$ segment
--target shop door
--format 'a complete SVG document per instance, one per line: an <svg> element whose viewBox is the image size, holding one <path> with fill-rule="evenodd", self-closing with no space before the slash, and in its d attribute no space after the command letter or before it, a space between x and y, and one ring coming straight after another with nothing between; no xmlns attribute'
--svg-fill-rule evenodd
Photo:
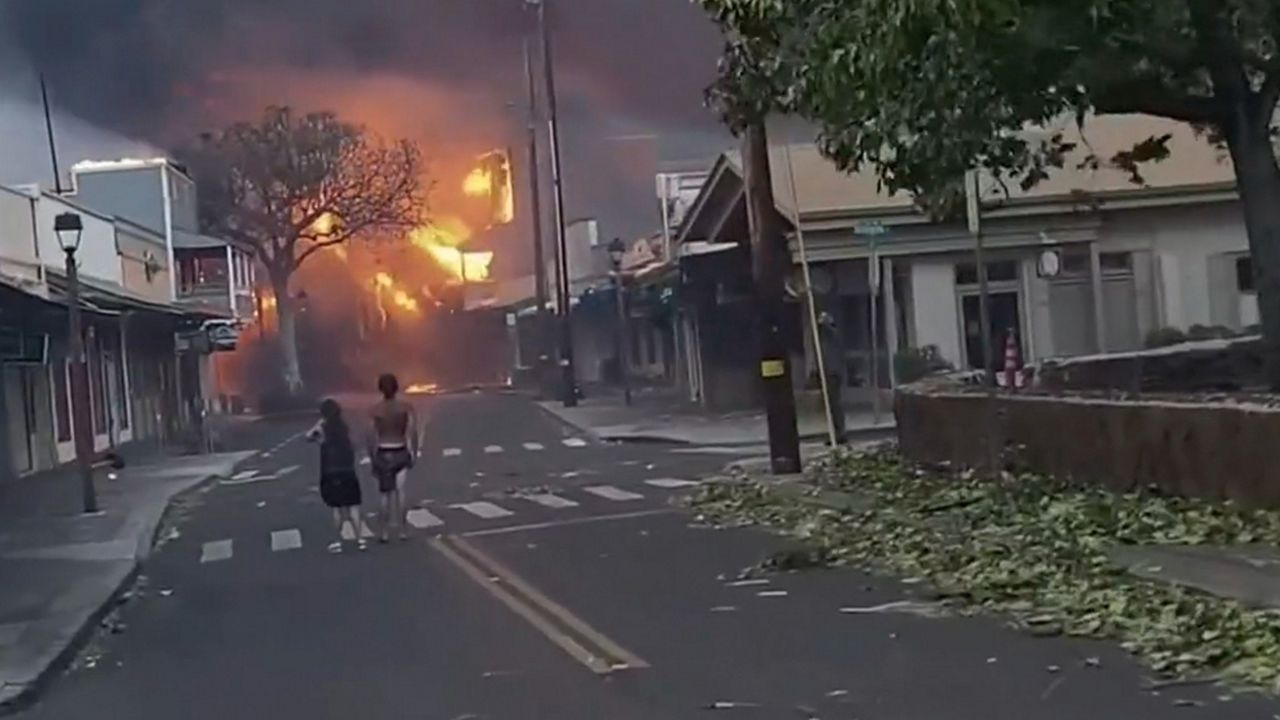
<svg viewBox="0 0 1280 720"><path fill-rule="evenodd" d="M1021 339L1020 307L1019 294L1015 291L999 291L989 293L990 324L992 343L992 353L996 369L1002 367L1007 338L1013 333L1017 343L1020 357L1025 357L1025 349ZM980 310L980 300L978 294L967 294L962 297L964 335L967 366L973 370L982 367L982 356Z"/></svg>

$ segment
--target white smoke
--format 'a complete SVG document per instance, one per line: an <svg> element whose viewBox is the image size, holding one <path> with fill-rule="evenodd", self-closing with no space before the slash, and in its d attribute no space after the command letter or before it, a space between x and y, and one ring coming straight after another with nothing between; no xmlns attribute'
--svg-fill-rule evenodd
<svg viewBox="0 0 1280 720"><path fill-rule="evenodd" d="M53 170L42 106L18 95L0 94L0 184L6 185L36 183L46 187L53 187ZM126 157L150 157L164 154L147 143L125 137L64 113L55 113L53 117L54 134L64 188L68 183L68 170L73 164L85 160L108 160Z"/></svg>

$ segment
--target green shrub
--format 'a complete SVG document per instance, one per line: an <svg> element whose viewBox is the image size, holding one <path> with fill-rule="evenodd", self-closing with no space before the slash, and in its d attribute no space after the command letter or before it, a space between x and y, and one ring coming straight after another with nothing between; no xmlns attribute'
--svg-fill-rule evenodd
<svg viewBox="0 0 1280 720"><path fill-rule="evenodd" d="M898 383L911 383L931 375L951 371L955 368L943 357L936 345L930 345L919 348L907 348L897 353L894 359L897 379Z"/></svg>

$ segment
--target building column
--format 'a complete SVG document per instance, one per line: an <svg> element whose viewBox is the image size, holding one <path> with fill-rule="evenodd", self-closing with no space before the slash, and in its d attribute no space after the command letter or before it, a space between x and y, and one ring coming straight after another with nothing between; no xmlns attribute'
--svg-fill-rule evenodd
<svg viewBox="0 0 1280 720"><path fill-rule="evenodd" d="M1090 258L1090 273L1092 288L1096 352L1103 353L1107 352L1106 339L1106 321L1105 314L1103 284L1098 244L1096 241L1089 244Z"/></svg>
<svg viewBox="0 0 1280 720"><path fill-rule="evenodd" d="M897 387L896 368L895 358L898 352L899 344L897 321L896 292L894 270L892 258L882 258L881 286L883 294L883 301L885 329L885 341L887 357L889 385L891 389Z"/></svg>

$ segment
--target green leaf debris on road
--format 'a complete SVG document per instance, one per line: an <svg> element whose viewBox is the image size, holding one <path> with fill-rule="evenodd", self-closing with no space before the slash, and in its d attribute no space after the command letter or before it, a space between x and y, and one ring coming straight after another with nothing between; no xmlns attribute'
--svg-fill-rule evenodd
<svg viewBox="0 0 1280 720"><path fill-rule="evenodd" d="M1034 632L1116 639L1167 677L1221 676L1229 681L1280 693L1280 611L1252 608L1190 589L1139 580L1112 563L1107 549L1124 544L1239 545L1257 543L1280 545L1280 511L1247 511L1227 503L1133 494L1119 495L1095 487L1060 482L1033 475L1004 475L999 481L963 473L929 471L908 467L890 452L835 455L812 470L809 479L818 487L806 494L789 487L747 478L707 485L692 502L696 509L717 523L758 523L801 539L834 564L857 563L891 574L926 578L940 595L963 602L966 607L1003 613ZM833 491L860 499L836 509L813 502L812 494Z"/></svg>

